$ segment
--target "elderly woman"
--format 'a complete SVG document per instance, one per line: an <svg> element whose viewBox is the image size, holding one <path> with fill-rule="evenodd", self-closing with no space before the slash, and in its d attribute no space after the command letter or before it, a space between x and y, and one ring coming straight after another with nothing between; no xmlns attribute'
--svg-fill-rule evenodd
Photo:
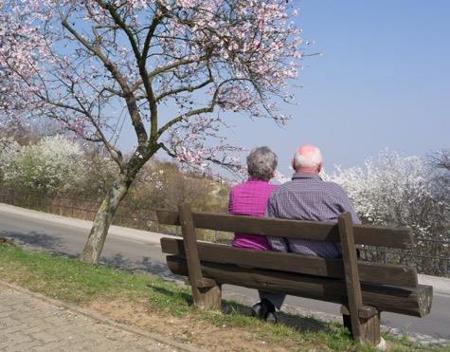
<svg viewBox="0 0 450 352"><path fill-rule="evenodd" d="M266 208L270 194L277 186L269 184L269 180L273 177L277 164L277 156L267 147L263 146L252 150L247 158L247 168L249 176L248 180L231 188L229 202L229 213L235 215L241 215L261 217L265 215ZM232 245L235 247L251 249L261 251L270 249L269 242L265 236L249 234L236 233Z"/></svg>
<svg viewBox="0 0 450 352"><path fill-rule="evenodd" d="M231 189L229 201L229 213L235 215L240 215L262 217L265 215L268 200L271 193L277 186L268 183L273 176L277 166L277 156L267 147L263 146L252 150L247 158L247 168L249 176L248 180L240 184L235 186ZM252 314L267 321L276 322L275 306L280 307L282 303L283 298L279 299L277 295L259 291L261 301L252 307ZM236 233L232 245L236 247L259 251L270 250L271 247L266 237L261 235L255 234Z"/></svg>

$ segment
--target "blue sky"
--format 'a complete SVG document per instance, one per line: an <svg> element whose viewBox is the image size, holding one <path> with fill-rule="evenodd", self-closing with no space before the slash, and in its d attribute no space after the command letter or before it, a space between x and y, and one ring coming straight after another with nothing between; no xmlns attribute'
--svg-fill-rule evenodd
<svg viewBox="0 0 450 352"><path fill-rule="evenodd" d="M234 130L226 131L231 140L247 148L267 144L279 155L281 172L290 173L288 166L292 153L299 144L314 143L322 149L327 168L337 164L347 167L360 164L366 159L386 147L410 155L425 155L435 150L450 147L450 0L380 0L374 1L296 0L294 5L300 9L300 16L296 19L303 30L303 37L315 43L307 48L310 53L319 52L324 54L303 59L304 67L298 79L291 85L298 105L285 107L294 117L285 128L280 128L270 121L252 122L242 116L233 117Z"/></svg>
<svg viewBox="0 0 450 352"><path fill-rule="evenodd" d="M286 128L280 129L267 122L258 124L242 123L234 136L250 145L269 144L279 154L281 171L287 171L290 157L297 145L306 142L314 143L321 147L327 165L340 164L345 167L360 164L366 159L386 147L408 154L423 155L433 150L450 146L450 1L389 0L379 1L296 0L296 4L300 9L300 16L296 19L303 30L303 37L314 42L307 50L311 52L320 52L324 55L303 59L304 68L295 84L303 87L294 89L298 106L287 108L294 116Z"/></svg>

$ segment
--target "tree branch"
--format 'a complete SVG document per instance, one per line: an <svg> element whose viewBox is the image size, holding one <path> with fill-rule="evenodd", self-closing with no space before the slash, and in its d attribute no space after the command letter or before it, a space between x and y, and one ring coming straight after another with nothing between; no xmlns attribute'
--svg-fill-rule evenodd
<svg viewBox="0 0 450 352"><path fill-rule="evenodd" d="M175 124L182 121L185 118L204 113L208 113L213 112L215 107L217 103L217 98L218 98L221 87L226 84L233 81L248 81L248 79L242 78L232 78L223 81L218 85L211 100L210 105L206 107L193 110L185 114L181 114L169 121L164 126L159 129L158 134L158 138L166 131Z"/></svg>
<svg viewBox="0 0 450 352"><path fill-rule="evenodd" d="M188 86L181 87L163 93L156 97L156 102L158 102L165 98L165 97L183 92L192 92L195 90L201 89L202 88L213 82L213 78L209 78L209 79L195 86L192 85Z"/></svg>
<svg viewBox="0 0 450 352"><path fill-rule="evenodd" d="M97 122L96 122L89 109L87 109L79 98L79 97L74 94L73 95L82 110L84 115L86 116L94 127L97 135L101 141L105 146L113 159L117 164L122 171L123 169L123 158L121 152L114 147L108 140L101 129Z"/></svg>
<svg viewBox="0 0 450 352"><path fill-rule="evenodd" d="M221 166L233 173L236 173L239 166L230 162L225 162L225 161L210 157L204 159L213 163ZM164 143L159 143L158 146L166 152L169 156L173 158L177 158L178 155L173 151L168 148Z"/></svg>
<svg viewBox="0 0 450 352"><path fill-rule="evenodd" d="M138 43L133 33L130 28L120 16L117 12L115 6L111 3L106 3L101 0L96 0L101 7L109 11L113 19L126 34L134 53L145 90L150 109L150 140L156 141L158 125L158 114L157 105L151 82L151 77L149 77L146 66L146 57L153 34L162 18L159 16L155 16L150 27L146 37L142 54L141 54Z"/></svg>
<svg viewBox="0 0 450 352"><path fill-rule="evenodd" d="M205 55L197 59L193 58L185 59L181 59L173 63L163 66L158 67L149 73L148 72L147 78L150 80L154 77L162 73L166 72L183 65L192 64L192 63L204 61L206 59L208 59L209 55ZM142 80L138 80L131 86L131 90L134 91L139 88L139 86L144 83L143 82Z"/></svg>
<svg viewBox="0 0 450 352"><path fill-rule="evenodd" d="M158 138L171 127L175 124L185 119L185 118L204 113L209 113L214 111L215 102L213 101L212 101L210 106L193 110L185 114L183 114L179 115L168 122L158 130Z"/></svg>
<svg viewBox="0 0 450 352"><path fill-rule="evenodd" d="M117 12L113 4L111 3L106 3L101 0L95 0L103 9L108 10L116 24L124 31L128 38L131 46L133 50L135 56L138 61L140 61L141 57L139 46L134 36L134 33L131 31L129 26L125 23Z"/></svg>
<svg viewBox="0 0 450 352"><path fill-rule="evenodd" d="M140 115L135 96L128 85L126 80L119 71L117 67L107 58L97 46L92 45L83 37L68 23L66 18L62 18L62 24L84 47L98 58L99 58L106 68L112 75L114 79L118 82L123 92L123 97L126 101L132 123L135 130L139 145L140 144L144 145L148 137Z"/></svg>

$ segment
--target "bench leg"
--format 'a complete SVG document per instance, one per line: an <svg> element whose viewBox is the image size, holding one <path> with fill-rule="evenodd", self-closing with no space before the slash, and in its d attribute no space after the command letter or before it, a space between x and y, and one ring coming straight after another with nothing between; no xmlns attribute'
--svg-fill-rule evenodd
<svg viewBox="0 0 450 352"><path fill-rule="evenodd" d="M377 311L376 314L369 317L359 317L360 330L361 334L360 338L360 342L369 344L373 346L377 346L381 341L380 326L380 312ZM352 329L351 316L343 312L342 317L343 315L343 323L344 327L348 328L351 333L354 330Z"/></svg>
<svg viewBox="0 0 450 352"><path fill-rule="evenodd" d="M338 221L338 226L341 243L343 259L348 307L341 308L344 318L344 325L350 328L351 333L354 340L361 343L366 343L372 345L377 345L381 342L380 333L380 316L379 312L375 307L365 306L363 304L357 259L351 215L347 212L339 216Z"/></svg>
<svg viewBox="0 0 450 352"><path fill-rule="evenodd" d="M192 290L194 305L198 308L202 310L220 310L221 308L222 289L220 283L210 287L203 287L199 288L192 285Z"/></svg>
<svg viewBox="0 0 450 352"><path fill-rule="evenodd" d="M188 273L189 280L192 288L192 293L194 304L197 308L206 310L211 309L221 309L221 286L214 280L203 277L202 273L197 244L197 239L193 217L190 204L186 203L179 204L180 223L182 228L184 248L185 250Z"/></svg>
<svg viewBox="0 0 450 352"><path fill-rule="evenodd" d="M380 313L378 312L377 314L371 317L366 319L364 318L360 318L361 325L362 329L362 335L363 341L371 345L377 346L381 342L380 327Z"/></svg>

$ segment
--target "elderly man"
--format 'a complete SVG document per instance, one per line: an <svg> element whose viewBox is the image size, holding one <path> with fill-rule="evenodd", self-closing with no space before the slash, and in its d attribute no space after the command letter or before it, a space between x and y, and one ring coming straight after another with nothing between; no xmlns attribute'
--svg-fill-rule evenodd
<svg viewBox="0 0 450 352"><path fill-rule="evenodd" d="M348 211L351 215L354 223L360 223L344 190L338 184L323 181L319 175L323 163L320 149L312 145L302 145L296 152L292 161L292 165L295 172L291 181L282 185L270 195L266 212L266 216L279 218L328 222L337 222L338 215ZM279 237L271 237L269 240L272 250L287 252L292 252L304 255L317 256L328 258L339 258L341 254L340 246L332 242L305 240L290 240ZM261 292L262 304L265 305L264 310L275 312L275 307L280 309L286 295ZM276 316L271 318L276 322Z"/></svg>
<svg viewBox="0 0 450 352"><path fill-rule="evenodd" d="M270 196L266 213L268 217L314 221L331 222L336 222L339 215L345 212L350 212L354 223L359 224L360 222L344 190L338 184L323 181L319 176L323 163L320 149L312 145L302 145L296 152L292 161L292 165L295 172L291 181L284 184ZM328 258L337 258L341 256L341 251L336 243L319 241L295 240L288 240L281 238L270 238L271 248L276 251L289 251L300 254L318 256Z"/></svg>

